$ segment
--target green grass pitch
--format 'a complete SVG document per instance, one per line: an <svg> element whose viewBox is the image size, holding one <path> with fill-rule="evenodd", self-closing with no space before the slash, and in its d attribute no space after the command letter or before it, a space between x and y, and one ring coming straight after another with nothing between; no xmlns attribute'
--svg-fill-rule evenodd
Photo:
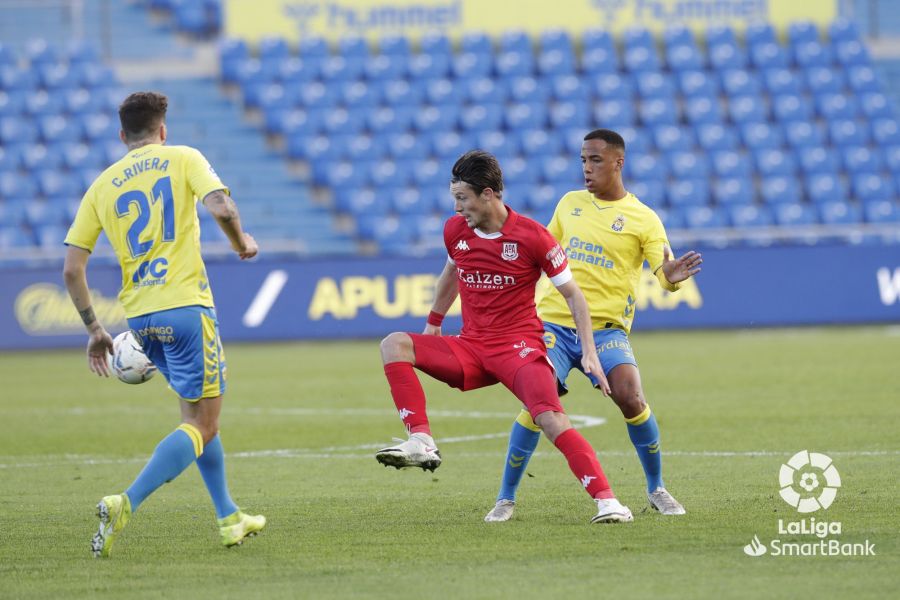
<svg viewBox="0 0 900 600"><path fill-rule="evenodd" d="M648 399L660 422L666 484L689 511L685 517L665 518L647 509L642 472L616 407L574 374L565 404L569 414L601 417L605 423L581 429L596 449L618 497L636 513L633 525L589 525L595 508L552 445L543 440L527 471L514 520L501 525L481 522L495 498L509 427L520 406L502 386L463 394L424 377L432 424L445 461L435 473L382 468L372 452L403 432L384 381L376 342L228 345L229 387L221 422L233 497L244 509L264 513L270 521L264 533L231 550L219 546L212 507L195 467L148 498L117 542L110 561L91 559L88 541L96 529L94 506L101 496L125 489L159 441L178 424L177 403L160 377L138 387L91 376L80 350L0 354L0 597L241 598L885 598L895 596L898 571L898 464L900 457L900 331L895 327L866 328L634 334L633 339ZM779 466L803 448L831 455L843 481L833 506L810 516L842 524L841 542L874 542L876 557L746 556L742 548L757 534L761 540L816 541L815 536L777 533L778 522L803 518L779 497Z"/></svg>

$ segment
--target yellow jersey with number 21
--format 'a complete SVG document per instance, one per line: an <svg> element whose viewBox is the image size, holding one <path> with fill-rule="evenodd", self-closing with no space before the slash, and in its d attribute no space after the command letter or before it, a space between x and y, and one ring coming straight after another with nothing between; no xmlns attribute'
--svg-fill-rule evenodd
<svg viewBox="0 0 900 600"><path fill-rule="evenodd" d="M129 318L163 310L192 305L213 307L213 300L200 250L200 230L196 201L217 190L229 192L203 155L192 147L151 144L133 150L105 170L93 183L85 194L65 240L66 244L93 251L101 230L105 232L116 254L122 270L122 284L119 297Z"/></svg>

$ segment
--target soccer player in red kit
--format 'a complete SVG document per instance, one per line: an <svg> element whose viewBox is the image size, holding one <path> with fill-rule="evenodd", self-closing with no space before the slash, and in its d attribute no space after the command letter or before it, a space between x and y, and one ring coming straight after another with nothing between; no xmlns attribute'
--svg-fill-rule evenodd
<svg viewBox="0 0 900 600"><path fill-rule="evenodd" d="M443 235L449 258L437 282L434 302L423 334L393 332L381 342L381 355L393 398L410 439L376 453L376 459L385 466L416 467L433 471L442 461L430 431L424 392L414 368L463 391L502 383L524 404L550 441L564 454L573 473L598 505L598 512L591 522L632 522L632 513L615 498L591 445L573 428L559 401L555 377L543 344L543 327L535 308L535 285L544 271L566 300L581 338L592 340L591 319L585 298L572 277L564 251L544 226L513 211L502 201L502 172L495 157L483 151L470 151L458 159L453 168L450 188L457 215L447 220ZM459 294L464 325L459 336L441 336L441 321ZM604 394L609 394L609 387L592 343L583 348L582 368L596 377Z"/></svg>

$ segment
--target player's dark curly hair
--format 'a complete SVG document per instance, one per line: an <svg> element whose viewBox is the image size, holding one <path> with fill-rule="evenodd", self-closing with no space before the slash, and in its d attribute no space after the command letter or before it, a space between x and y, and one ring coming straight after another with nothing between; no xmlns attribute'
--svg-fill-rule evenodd
<svg viewBox="0 0 900 600"><path fill-rule="evenodd" d="M618 147L624 152L625 150L625 141L621 135L614 131L606 129L597 129L589 133L584 137L584 141L587 141L595 139L600 139L606 142L609 146Z"/></svg>
<svg viewBox="0 0 900 600"><path fill-rule="evenodd" d="M127 140L131 141L140 140L152 134L164 122L169 101L165 95L155 92L136 92L129 95L122 103L119 108L119 114L121 126Z"/></svg>
<svg viewBox="0 0 900 600"><path fill-rule="evenodd" d="M462 155L453 166L451 183L465 182L479 195L486 188L492 189L497 195L501 195L503 188L502 172L498 160L491 154L481 150L473 150Z"/></svg>

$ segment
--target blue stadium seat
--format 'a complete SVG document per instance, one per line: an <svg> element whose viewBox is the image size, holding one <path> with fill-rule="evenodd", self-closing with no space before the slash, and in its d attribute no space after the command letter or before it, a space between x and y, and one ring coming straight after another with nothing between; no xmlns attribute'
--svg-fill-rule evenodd
<svg viewBox="0 0 900 600"><path fill-rule="evenodd" d="M591 95L589 84L584 81L583 78L573 75L558 75L550 78L549 82L554 99L561 101L586 101L590 99Z"/></svg>
<svg viewBox="0 0 900 600"><path fill-rule="evenodd" d="M376 187L389 186L403 186L412 184L413 180L413 168L405 168L409 166L406 161L400 160L384 160L370 163L368 176L371 183Z"/></svg>
<svg viewBox="0 0 900 600"><path fill-rule="evenodd" d="M407 71L410 79L415 80L431 78L442 78L451 76L451 64L452 54L434 53L420 53L410 57L407 66Z"/></svg>
<svg viewBox="0 0 900 600"><path fill-rule="evenodd" d="M15 90L6 91L0 90L0 117L7 116L17 116L24 112L26 95L24 92Z"/></svg>
<svg viewBox="0 0 900 600"><path fill-rule="evenodd" d="M711 172L710 160L706 154L676 149L668 153L667 159L671 176L677 179L683 179L704 177L708 177Z"/></svg>
<svg viewBox="0 0 900 600"><path fill-rule="evenodd" d="M665 180L647 179L649 180L635 181L630 182L627 189L643 203L649 206L655 210L661 209L665 204L666 191L671 189Z"/></svg>
<svg viewBox="0 0 900 600"><path fill-rule="evenodd" d="M338 139L329 135L317 134L304 135L299 133L288 138L286 151L290 158L307 160L316 163L313 168L317 168L328 162L342 157L343 151Z"/></svg>
<svg viewBox="0 0 900 600"><path fill-rule="evenodd" d="M25 146L21 158L21 164L27 170L31 171L39 169L59 169L63 164L63 153L60 145L53 145L49 146L40 144Z"/></svg>
<svg viewBox="0 0 900 600"><path fill-rule="evenodd" d="M789 67L789 62L787 54L783 47L776 42L772 41L765 41L749 45L750 63L758 69L766 69L780 67Z"/></svg>
<svg viewBox="0 0 900 600"><path fill-rule="evenodd" d="M811 105L799 95L793 94L781 94L771 98L772 110L775 119L782 122L787 121L812 120L813 114Z"/></svg>
<svg viewBox="0 0 900 600"><path fill-rule="evenodd" d="M887 199L865 202L863 205L863 212L865 220L870 223L900 223L900 205L894 200Z"/></svg>
<svg viewBox="0 0 900 600"><path fill-rule="evenodd" d="M439 158L451 158L455 159L466 151L471 149L468 139L455 131L450 130L446 131L432 131L426 134L430 140L431 154Z"/></svg>
<svg viewBox="0 0 900 600"><path fill-rule="evenodd" d="M611 33L606 29L588 29L583 32L581 40L584 50L592 50L598 48L605 48L614 49L614 42Z"/></svg>
<svg viewBox="0 0 900 600"><path fill-rule="evenodd" d="M653 146L650 142L649 136L646 135L644 129L631 126L625 126L618 129L618 133L622 136L626 144L626 148L627 152L643 153L650 152ZM573 142L576 140L583 140L584 131L577 132L573 131L571 135ZM573 144L571 152L580 152L582 141L578 141L576 148Z"/></svg>
<svg viewBox="0 0 900 600"><path fill-rule="evenodd" d="M462 80L463 98L465 102L474 104L506 102L509 92L508 85L502 80L486 77L480 77L478 78L469 78Z"/></svg>
<svg viewBox="0 0 900 600"><path fill-rule="evenodd" d="M526 53L532 53L532 46L531 39L528 33L522 30L506 30L500 36L498 44L500 53L511 51Z"/></svg>
<svg viewBox="0 0 900 600"><path fill-rule="evenodd" d="M794 176L769 176L760 179L760 196L765 203L770 204L795 203L801 201L803 196L797 180Z"/></svg>
<svg viewBox="0 0 900 600"><path fill-rule="evenodd" d="M847 79L850 89L856 93L881 92L881 87L879 81L873 68L866 66L855 66L847 69Z"/></svg>
<svg viewBox="0 0 900 600"><path fill-rule="evenodd" d="M799 161L801 169L806 175L817 174L836 173L840 171L840 163L836 153L833 149L826 147L812 147L807 149L802 149L798 154Z"/></svg>
<svg viewBox="0 0 900 600"><path fill-rule="evenodd" d="M882 148L882 153L884 158L884 162L887 166L889 171L893 173L900 173L900 145L892 145Z"/></svg>
<svg viewBox="0 0 900 600"><path fill-rule="evenodd" d="M802 42L818 41L820 36L817 26L812 21L797 21L789 24L787 34L788 41L792 46Z"/></svg>
<svg viewBox="0 0 900 600"><path fill-rule="evenodd" d="M8 199L4 200L0 199L0 227L9 226L18 226L25 222L26 206L34 200L30 198L23 198L19 199Z"/></svg>
<svg viewBox="0 0 900 600"><path fill-rule="evenodd" d="M713 98L718 94L719 88L717 78L710 73L700 70L690 70L681 72L676 75L679 91L688 99L695 97Z"/></svg>
<svg viewBox="0 0 900 600"><path fill-rule="evenodd" d="M658 150L662 152L669 152L676 151L685 152L693 149L696 145L696 139L692 128L664 124L657 126L652 129L652 134L654 142Z"/></svg>
<svg viewBox="0 0 900 600"><path fill-rule="evenodd" d="M489 54L493 54L494 50L490 39L485 33L479 32L468 32L463 34L460 42L459 51L464 53Z"/></svg>
<svg viewBox="0 0 900 600"><path fill-rule="evenodd" d="M261 61L276 61L290 56L290 50L286 39L279 36L266 36L259 40L257 47L257 53Z"/></svg>
<svg viewBox="0 0 900 600"><path fill-rule="evenodd" d="M18 171L22 165L22 156L25 150L29 146L16 144L17 145L0 145L0 172L7 172Z"/></svg>
<svg viewBox="0 0 900 600"><path fill-rule="evenodd" d="M611 100L598 101L593 104L593 113L594 121L598 126L602 126L614 130L623 125L635 125L637 117L635 112L633 102L626 100Z"/></svg>
<svg viewBox="0 0 900 600"><path fill-rule="evenodd" d="M389 188L381 192L381 195L390 199L392 210L398 214L403 216L410 215L421 215L433 212L434 208L430 197L422 192L418 186L406 186L405 187Z"/></svg>
<svg viewBox="0 0 900 600"><path fill-rule="evenodd" d="M343 161L330 161L325 165L325 169L320 178L316 177L320 182L336 190L356 190L363 187L367 182L369 169L367 164L361 162L341 160Z"/></svg>
<svg viewBox="0 0 900 600"><path fill-rule="evenodd" d="M474 104L465 107L461 110L459 118L459 126L464 130L474 131L481 130L490 130L500 128L503 121L504 105L497 102L492 103Z"/></svg>
<svg viewBox="0 0 900 600"><path fill-rule="evenodd" d="M847 118L838 118L828 123L829 137L831 144L835 146L858 145L865 145L869 143L871 135L869 124L864 121L859 121Z"/></svg>
<svg viewBox="0 0 900 600"><path fill-rule="evenodd" d="M298 50L298 56L305 59L309 57L322 58L330 56L330 52L327 40L322 37L310 35L302 37L299 43Z"/></svg>
<svg viewBox="0 0 900 600"><path fill-rule="evenodd" d="M497 76L504 78L527 76L531 75L535 73L535 67L533 55L530 51L508 50L500 53L495 57L494 66ZM457 71L457 78L461 75Z"/></svg>
<svg viewBox="0 0 900 600"><path fill-rule="evenodd" d="M37 118L49 115L57 115L63 112L64 102L64 97L62 94L50 93L44 90L39 90L27 94L25 98L25 110L31 115Z"/></svg>
<svg viewBox="0 0 900 600"><path fill-rule="evenodd" d="M37 73L33 70L21 69L12 65L0 66L0 88L6 91L17 90L33 90L37 88L38 84Z"/></svg>
<svg viewBox="0 0 900 600"><path fill-rule="evenodd" d="M706 124L701 124L696 127L698 145L705 150L709 152L713 152L723 150L737 150L740 146L737 134L732 127L727 127L718 123L710 123Z"/></svg>
<svg viewBox="0 0 900 600"><path fill-rule="evenodd" d="M548 117L548 113L546 105L541 102L522 102L508 105L504 114L505 124L508 129L515 130L521 128L542 128L546 125Z"/></svg>
<svg viewBox="0 0 900 600"><path fill-rule="evenodd" d="M729 207L729 213L731 224L735 227L742 228L765 227L771 227L774 223L774 219L770 208L766 206L750 205L738 205Z"/></svg>
<svg viewBox="0 0 900 600"><path fill-rule="evenodd" d="M500 129L481 129L474 132L474 138L476 147L495 155L517 155L521 152L518 143L518 137L511 132L508 133Z"/></svg>
<svg viewBox="0 0 900 600"><path fill-rule="evenodd" d="M770 95L789 94L801 94L804 88L802 79L793 71L787 68L779 67L762 70L761 73L762 81L766 90Z"/></svg>
<svg viewBox="0 0 900 600"><path fill-rule="evenodd" d="M743 124L764 121L768 120L767 110L764 101L757 95L747 95L743 96L733 96L728 99L728 110L729 116L732 122L739 126Z"/></svg>
<svg viewBox="0 0 900 600"><path fill-rule="evenodd" d="M387 141L387 146L390 156L396 159L412 159L427 156L428 152L427 141L423 136L410 133L402 133L390 136Z"/></svg>
<svg viewBox="0 0 900 600"><path fill-rule="evenodd" d="M322 60L315 57L300 58L291 56L280 60L275 67L275 78L285 84L294 83L310 82L319 78L321 74Z"/></svg>
<svg viewBox="0 0 900 600"><path fill-rule="evenodd" d="M586 102L572 101L555 102L550 108L549 113L549 122L552 127L557 128L587 127L590 120L590 114Z"/></svg>
<svg viewBox="0 0 900 600"><path fill-rule="evenodd" d="M531 186L525 196L525 203L528 209L533 211L542 212L548 210L553 210L561 197L557 191L557 187L549 184L542 184L535 186Z"/></svg>
<svg viewBox="0 0 900 600"><path fill-rule="evenodd" d="M781 148L784 144L784 137L781 129L770 122L757 122L753 123L745 123L740 127L741 135L744 145L751 149L772 149Z"/></svg>
<svg viewBox="0 0 900 600"><path fill-rule="evenodd" d="M859 97L863 115L869 119L892 118L894 115L893 107L886 95L880 92L862 93Z"/></svg>
<svg viewBox="0 0 900 600"><path fill-rule="evenodd" d="M570 156L563 154L543 159L540 163L540 174L543 181L550 183L565 182L572 186L576 186L583 181L584 176L581 164Z"/></svg>
<svg viewBox="0 0 900 600"><path fill-rule="evenodd" d="M540 175L537 166L532 164L529 160L522 157L509 155L498 156L505 179L518 185L535 184L539 181ZM543 163L543 159L536 162L539 165Z"/></svg>
<svg viewBox="0 0 900 600"><path fill-rule="evenodd" d="M101 94L92 93L87 90L79 88L74 90L68 90L64 92L64 109L66 113L74 117L79 117L86 114L101 112L107 108L104 96ZM1 107L0 109L0 114L4 113Z"/></svg>
<svg viewBox="0 0 900 600"><path fill-rule="evenodd" d="M449 55L453 51L451 42L448 36L444 33L432 32L428 32L421 37L419 41L419 52L422 54L442 54Z"/></svg>
<svg viewBox="0 0 900 600"><path fill-rule="evenodd" d="M744 33L745 42L749 45L764 43L776 43L777 39L774 27L768 23L757 22L748 25Z"/></svg>
<svg viewBox="0 0 900 600"><path fill-rule="evenodd" d="M750 160L737 151L723 150L711 153L712 162L714 174L719 177L737 177L750 178L752 174L751 164Z"/></svg>
<svg viewBox="0 0 900 600"><path fill-rule="evenodd" d="M710 191L709 180L704 177L689 177L685 178L678 178L665 186L668 203L671 207L694 206L703 206L709 204L711 196ZM633 186L629 186L633 193Z"/></svg>
<svg viewBox="0 0 900 600"><path fill-rule="evenodd" d="M866 66L871 65L871 58L866 48L862 42L858 40L848 40L834 43L835 55L838 63L847 66L865 65Z"/></svg>
<svg viewBox="0 0 900 600"><path fill-rule="evenodd" d="M897 196L897 190L893 179L872 173L854 173L851 178L851 191L854 198L863 202L883 200L895 200Z"/></svg>
<svg viewBox="0 0 900 600"><path fill-rule="evenodd" d="M666 124L676 124L678 121L677 105L669 99L653 98L640 101L638 107L640 121L646 126L652 126Z"/></svg>
<svg viewBox="0 0 900 600"><path fill-rule="evenodd" d="M580 59L580 70L589 76L616 72L619 68L619 57L617 53L611 35L606 31L595 30L585 32L582 36L582 42L583 48Z"/></svg>
<svg viewBox="0 0 900 600"><path fill-rule="evenodd" d="M798 67L805 68L815 66L822 66L827 67L832 65L833 58L830 46L823 45L818 40L797 43L792 45L793 60Z"/></svg>
<svg viewBox="0 0 900 600"><path fill-rule="evenodd" d="M224 38L219 41L218 47L219 57L222 62L245 59L250 57L249 49L246 41L241 38Z"/></svg>
<svg viewBox="0 0 900 600"><path fill-rule="evenodd" d="M566 52L574 52L573 42L569 33L563 29L549 29L541 32L539 36L539 45L542 52L557 50Z"/></svg>
<svg viewBox="0 0 900 600"><path fill-rule="evenodd" d="M736 177L724 177L716 179L713 184L713 196L717 204L722 205L751 204L754 200L752 179L738 176Z"/></svg>
<svg viewBox="0 0 900 600"><path fill-rule="evenodd" d="M858 206L846 202L838 201L830 201L818 205L821 223L828 225L842 225L859 223L861 220L861 212Z"/></svg>
<svg viewBox="0 0 900 600"><path fill-rule="evenodd" d="M325 112L323 122L323 129L325 133L332 134L362 133L366 126L366 113L362 111L342 108L337 108Z"/></svg>
<svg viewBox="0 0 900 600"><path fill-rule="evenodd" d="M61 90L77 88L80 84L79 70L74 69L70 69L68 64L64 63L52 63L39 66L37 70L40 85L44 88L50 90Z"/></svg>
<svg viewBox="0 0 900 600"><path fill-rule="evenodd" d="M704 58L694 42L680 43L667 44L665 51L666 63L670 70L676 72L688 70L701 69L704 67Z"/></svg>
<svg viewBox="0 0 900 600"><path fill-rule="evenodd" d="M859 113L859 106L855 97L836 93L823 93L815 96L816 109L819 116L827 120L853 118L857 117Z"/></svg>
<svg viewBox="0 0 900 600"><path fill-rule="evenodd" d="M30 176L12 172L0 172L0 198L4 199L17 198L33 198L37 193L37 187L36 183Z"/></svg>
<svg viewBox="0 0 900 600"><path fill-rule="evenodd" d="M338 141L338 147L342 149L341 153L343 158L358 160L380 160L388 155L387 140L387 136L378 136L354 134L350 134L343 136L334 136Z"/></svg>
<svg viewBox="0 0 900 600"><path fill-rule="evenodd" d="M872 138L878 144L882 146L891 146L900 145L900 126L895 119L874 119L872 122Z"/></svg>
<svg viewBox="0 0 900 600"><path fill-rule="evenodd" d="M272 113L266 117L266 129L271 132L275 133L279 133L285 136L302 135L308 135L321 131L322 121L319 111L315 110L297 109L292 110L283 111Z"/></svg>
<svg viewBox="0 0 900 600"><path fill-rule="evenodd" d="M43 201L33 201L28 203L25 207L25 222L33 228L37 228L47 226L60 226L64 223L66 215L65 207L61 203L45 200ZM61 244L65 236L63 231L63 235L59 237L56 243L57 245ZM50 197L58 197L56 196L47 196Z"/></svg>
<svg viewBox="0 0 900 600"><path fill-rule="evenodd" d="M856 24L851 20L842 18L834 21L828 26L828 35L830 40L834 43L842 41L859 40L860 36Z"/></svg>
<svg viewBox="0 0 900 600"><path fill-rule="evenodd" d="M820 204L832 201L845 201L848 197L847 188L845 183L838 175L833 172L823 172L806 176L805 183L806 194L813 203Z"/></svg>
<svg viewBox="0 0 900 600"><path fill-rule="evenodd" d="M340 99L343 106L353 109L370 109L380 104L382 100L379 87L362 81L352 81L343 83L340 87Z"/></svg>
<svg viewBox="0 0 900 600"><path fill-rule="evenodd" d="M783 124L785 138L788 144L795 149L799 149L824 145L826 141L825 135L823 130L818 124L805 121L791 121Z"/></svg>
<svg viewBox="0 0 900 600"><path fill-rule="evenodd" d="M635 86L633 78L629 75L616 73L605 73L596 75L592 78L593 84L593 92L596 98L607 99L623 100L632 99L635 94Z"/></svg>
<svg viewBox="0 0 900 600"><path fill-rule="evenodd" d="M762 85L758 76L755 72L751 72L744 69L730 69L721 72L720 76L723 90L727 95L732 96L760 95L762 91Z"/></svg>
<svg viewBox="0 0 900 600"><path fill-rule="evenodd" d="M57 115L45 116L39 119L38 123L41 139L46 143L50 144L71 142L80 140L82 136L82 129L77 121L58 114ZM112 139L116 139L118 134L118 125L115 126L114 133L111 133ZM84 125L92 121L92 117L85 117ZM103 115L106 119L111 121L108 116ZM112 127L106 131L113 132Z"/></svg>
<svg viewBox="0 0 900 600"><path fill-rule="evenodd" d="M736 42L730 41L710 42L708 39L707 46L708 58L711 66L714 70L719 71L726 69L740 69L747 67L747 57L743 50L738 46Z"/></svg>
<svg viewBox="0 0 900 600"><path fill-rule="evenodd" d="M758 149L753 151L754 160L758 174L765 178L771 176L790 176L797 173L798 167L796 158L793 152L779 149Z"/></svg>
<svg viewBox="0 0 900 600"><path fill-rule="evenodd" d="M24 48L26 58L31 65L37 65L60 62L61 58L59 50L55 44L43 38L34 38L27 41Z"/></svg>
<svg viewBox="0 0 900 600"><path fill-rule="evenodd" d="M411 82L401 79L383 82L380 87L380 94L384 102L388 106L415 106L422 103L425 95L424 86L418 81Z"/></svg>
<svg viewBox="0 0 900 600"><path fill-rule="evenodd" d="M314 81L302 86L299 92L300 107L311 108L321 108L328 109L337 104L339 90L336 85L326 85L322 82Z"/></svg>
<svg viewBox="0 0 900 600"><path fill-rule="evenodd" d="M5 65L13 65L18 62L19 58L14 48L9 44L0 42L0 66Z"/></svg>
<svg viewBox="0 0 900 600"><path fill-rule="evenodd" d="M240 62L236 66L234 74L234 80L242 89L254 84L271 83L280 77L280 63L271 62L269 63L263 63L259 59L251 58Z"/></svg>
<svg viewBox="0 0 900 600"><path fill-rule="evenodd" d="M401 55L389 55L382 54L373 56L366 57L363 62L363 74L366 79L373 81L396 79L401 78L406 76L409 62L408 57Z"/></svg>
<svg viewBox="0 0 900 600"><path fill-rule="evenodd" d="M510 101L515 102L548 102L551 96L551 90L543 80L539 80L531 76L525 76L521 77L515 77L507 80L506 85L508 89L508 96Z"/></svg>
<svg viewBox="0 0 900 600"><path fill-rule="evenodd" d="M813 94L822 94L830 92L842 92L847 84L843 71L839 71L829 67L813 67L803 72L806 81L806 85Z"/></svg>
<svg viewBox="0 0 900 600"><path fill-rule="evenodd" d="M863 173L879 173L883 167L881 153L873 150L866 146L841 146L840 149L844 170L852 174Z"/></svg>
<svg viewBox="0 0 900 600"><path fill-rule="evenodd" d="M18 225L0 225L0 249L9 250L7 249L25 248L34 245L34 238L24 229Z"/></svg>
<svg viewBox="0 0 900 600"><path fill-rule="evenodd" d="M624 49L623 62L626 70L635 73L643 71L658 71L662 66L654 46L637 46Z"/></svg>
<svg viewBox="0 0 900 600"><path fill-rule="evenodd" d="M728 220L723 209L719 207L707 206L687 206L680 211L683 216L684 227L690 229L699 228L703 229L716 228L723 228L728 226Z"/></svg>
<svg viewBox="0 0 900 600"><path fill-rule="evenodd" d="M410 42L407 36L393 34L381 37L378 42L379 51L382 55L393 56L401 56L405 57L410 55L412 51Z"/></svg>
<svg viewBox="0 0 900 600"><path fill-rule="evenodd" d="M813 207L809 205L797 202L787 202L777 204L772 206L772 210L775 223L780 226L787 227L793 227L814 225L818 223L818 217L817 213Z"/></svg>
<svg viewBox="0 0 900 600"><path fill-rule="evenodd" d="M426 105L422 105L418 111L413 116L413 125L419 131L428 131L432 129L441 130L451 129L457 126L461 106L453 104L446 104L440 106Z"/></svg>
<svg viewBox="0 0 900 600"><path fill-rule="evenodd" d="M563 140L555 131L549 131L543 128L528 128L524 129L514 129L515 134L511 133L506 138L518 137L518 141L513 141L513 146L519 148L523 154L527 155L542 156L550 156L562 153L564 151Z"/></svg>
<svg viewBox="0 0 900 600"><path fill-rule="evenodd" d="M643 99L658 98L672 99L675 95L675 86L671 76L658 72L649 71L635 74L635 80L638 93Z"/></svg>
<svg viewBox="0 0 900 600"><path fill-rule="evenodd" d="M479 54L471 52L462 52L451 57L451 72L453 76L457 78L474 77L484 77L492 75L494 65L493 54Z"/></svg>
<svg viewBox="0 0 900 600"><path fill-rule="evenodd" d="M425 98L430 104L439 105L453 103L458 101L457 97L458 93L452 81L446 78L439 79L430 79L423 82Z"/></svg>
<svg viewBox="0 0 900 600"><path fill-rule="evenodd" d="M576 62L575 55L570 51L555 49L551 50L543 50L537 59L537 72L543 76L551 76L561 74L574 74L576 71Z"/></svg>
<svg viewBox="0 0 900 600"><path fill-rule="evenodd" d="M711 123L721 123L723 119L721 114L719 100L715 97L706 97L699 96L691 98L686 98L684 102L684 114L687 121L693 125L697 125Z"/></svg>
<svg viewBox="0 0 900 600"><path fill-rule="evenodd" d="M364 72L365 58L360 56L347 56L335 55L323 58L320 67L320 71L323 81L330 83L357 79L361 78Z"/></svg>
<svg viewBox="0 0 900 600"><path fill-rule="evenodd" d="M639 180L650 179L664 180L668 176L666 163L657 154L637 154L625 161L625 170L629 179Z"/></svg>

